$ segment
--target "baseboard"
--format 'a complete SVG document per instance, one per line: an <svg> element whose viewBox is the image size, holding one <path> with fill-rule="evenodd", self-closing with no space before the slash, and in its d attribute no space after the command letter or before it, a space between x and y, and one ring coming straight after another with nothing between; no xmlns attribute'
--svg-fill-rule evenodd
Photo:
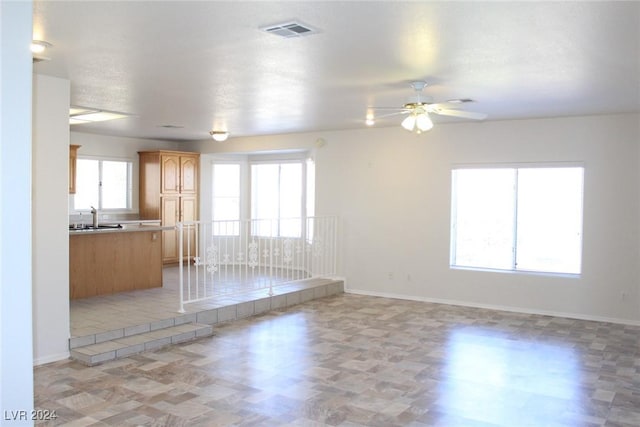
<svg viewBox="0 0 640 427"><path fill-rule="evenodd" d="M70 354L68 351L63 353L53 355L49 355L41 358L34 359L34 366L37 366L46 364L63 360L69 359L70 358Z"/></svg>
<svg viewBox="0 0 640 427"><path fill-rule="evenodd" d="M345 293L397 299L408 300L432 303L494 310L518 313L558 317L580 320L594 321L635 326L640 326L640 320L624 319L590 315L577 313L572 313L530 309L518 307L476 303L464 301L433 298L383 292L378 292L347 288L345 284Z"/></svg>

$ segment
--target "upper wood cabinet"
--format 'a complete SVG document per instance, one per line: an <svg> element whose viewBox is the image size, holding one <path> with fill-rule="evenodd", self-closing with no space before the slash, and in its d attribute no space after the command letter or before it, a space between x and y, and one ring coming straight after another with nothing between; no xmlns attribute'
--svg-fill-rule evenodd
<svg viewBox="0 0 640 427"><path fill-rule="evenodd" d="M69 156L69 194L75 194L76 190L76 171L77 155L77 151L80 145L70 145Z"/></svg>
<svg viewBox="0 0 640 427"><path fill-rule="evenodd" d="M164 152L160 155L161 169L161 194L176 194L180 193L197 194L197 176L199 157L192 155L195 153L181 154L172 154Z"/></svg>
<svg viewBox="0 0 640 427"><path fill-rule="evenodd" d="M179 162L180 160L178 155L168 154L163 154L160 156L161 160L161 188L160 190L161 194L176 194L180 192L180 169Z"/></svg>
<svg viewBox="0 0 640 427"><path fill-rule="evenodd" d="M197 194L198 178L198 169L199 157L189 156L180 156L180 194Z"/></svg>

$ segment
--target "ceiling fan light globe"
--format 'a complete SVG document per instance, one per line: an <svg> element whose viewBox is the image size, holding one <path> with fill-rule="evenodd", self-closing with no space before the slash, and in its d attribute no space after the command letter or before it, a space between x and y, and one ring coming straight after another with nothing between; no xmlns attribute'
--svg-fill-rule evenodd
<svg viewBox="0 0 640 427"><path fill-rule="evenodd" d="M416 119L416 125L419 130L423 132L429 130L433 128L433 123L430 118L428 114L426 112L424 113L419 115Z"/></svg>
<svg viewBox="0 0 640 427"><path fill-rule="evenodd" d="M413 115L409 115L402 121L401 126L405 129L411 132L412 131L414 130L416 123L416 117Z"/></svg>

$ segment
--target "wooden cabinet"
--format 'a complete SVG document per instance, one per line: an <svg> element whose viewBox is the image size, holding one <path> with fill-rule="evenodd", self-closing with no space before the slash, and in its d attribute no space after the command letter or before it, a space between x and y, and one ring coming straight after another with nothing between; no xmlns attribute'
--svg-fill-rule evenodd
<svg viewBox="0 0 640 427"><path fill-rule="evenodd" d="M75 299L162 286L162 276L161 249L159 231L111 232L111 231L86 234L82 232L71 233L69 239L69 251L70 267L69 271L70 291L70 298Z"/></svg>
<svg viewBox="0 0 640 427"><path fill-rule="evenodd" d="M180 221L180 196L161 196L161 216L162 220L161 224L164 226L174 226ZM177 230L167 230L163 232L163 247L162 256L163 262L169 263L178 261L178 235Z"/></svg>
<svg viewBox="0 0 640 427"><path fill-rule="evenodd" d="M161 162L161 188L160 190L161 194L178 194L180 191L180 167L179 163L180 159L177 155L169 154L163 154L160 156Z"/></svg>
<svg viewBox="0 0 640 427"><path fill-rule="evenodd" d="M76 171L77 155L77 151L80 146L78 145L70 145L69 156L69 194L75 194L76 190Z"/></svg>
<svg viewBox="0 0 640 427"><path fill-rule="evenodd" d="M180 155L170 154L166 153L160 155L161 173L161 194L197 194L198 165L199 158L192 155Z"/></svg>
<svg viewBox="0 0 640 427"><path fill-rule="evenodd" d="M153 151L151 152L139 152L140 160L140 213L141 219L161 219L161 226L174 226L179 222L198 220L198 209L199 153L170 151ZM178 262L179 253L178 248L178 234L176 230L165 230L163 234L163 263L170 263ZM183 247L184 255L190 249L193 255L195 248L195 239L191 239L191 248Z"/></svg>
<svg viewBox="0 0 640 427"><path fill-rule="evenodd" d="M180 172L181 182L180 193L184 195L186 194L197 195L198 175L198 169L199 159L192 156L182 156L180 159Z"/></svg>

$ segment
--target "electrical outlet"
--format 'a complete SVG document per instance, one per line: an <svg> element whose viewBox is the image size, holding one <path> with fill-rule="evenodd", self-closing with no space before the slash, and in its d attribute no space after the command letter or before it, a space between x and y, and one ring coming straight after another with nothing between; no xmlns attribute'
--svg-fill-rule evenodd
<svg viewBox="0 0 640 427"><path fill-rule="evenodd" d="M393 280L394 276L394 273L393 272L389 272L388 274L388 278L389 280Z"/></svg>

